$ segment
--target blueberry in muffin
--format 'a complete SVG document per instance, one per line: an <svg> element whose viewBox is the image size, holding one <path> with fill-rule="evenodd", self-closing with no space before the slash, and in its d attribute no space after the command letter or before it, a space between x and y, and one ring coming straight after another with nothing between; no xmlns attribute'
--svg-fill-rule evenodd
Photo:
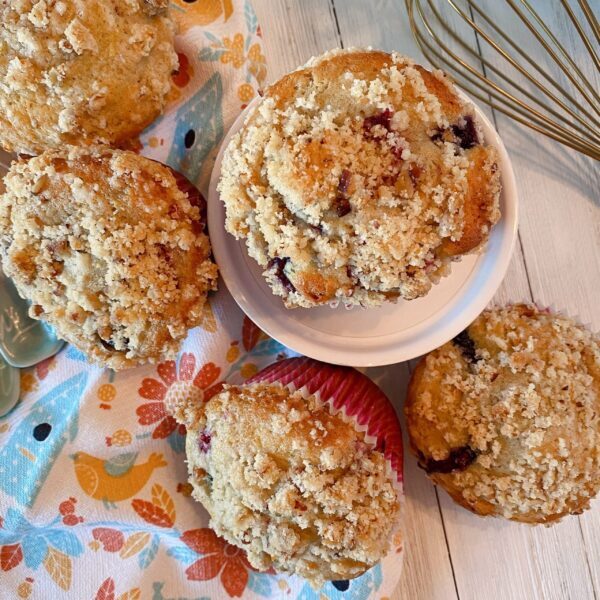
<svg viewBox="0 0 600 600"><path fill-rule="evenodd" d="M499 216L500 187L497 152L484 141L473 107L462 99L442 72L430 72L399 54L353 49L327 53L279 80L268 89L226 149L218 188L226 209L226 229L237 238L245 240L250 255L263 267L265 280L288 307L310 307L339 302L349 305L375 306L401 298L409 300L423 296L448 271L450 262L482 246Z"/></svg>
<svg viewBox="0 0 600 600"><path fill-rule="evenodd" d="M461 505L480 515L493 515L530 523L552 523L569 514L577 514L586 509L600 487L600 338L568 318L525 304L487 310L460 335L422 359L412 376L406 406L407 424L412 448L419 462L435 483L442 487Z"/></svg>

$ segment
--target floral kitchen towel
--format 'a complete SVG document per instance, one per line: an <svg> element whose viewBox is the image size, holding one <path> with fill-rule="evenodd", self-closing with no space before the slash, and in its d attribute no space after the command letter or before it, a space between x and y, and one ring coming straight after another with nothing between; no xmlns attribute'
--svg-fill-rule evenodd
<svg viewBox="0 0 600 600"><path fill-rule="evenodd" d="M355 581L329 583L317 593L299 578L257 572L250 567L243 552L219 539L208 527L208 514L191 498L184 459L185 430L165 411L164 400L169 388L181 381L191 381L207 399L226 381L240 382L275 360L292 354L245 318L221 282L220 291L211 297L201 326L190 334L177 360L118 373L88 365L83 355L71 347L21 374L22 400L7 417L0 419L0 599L174 600L243 598L352 599L383 598L395 589L400 575L400 541L386 560ZM170 4L180 29L176 42L180 63L167 111L140 139L136 148L148 157L165 162L189 176L205 193L218 146L230 124L264 84L267 75L260 28L251 4L246 0L176 0Z"/></svg>

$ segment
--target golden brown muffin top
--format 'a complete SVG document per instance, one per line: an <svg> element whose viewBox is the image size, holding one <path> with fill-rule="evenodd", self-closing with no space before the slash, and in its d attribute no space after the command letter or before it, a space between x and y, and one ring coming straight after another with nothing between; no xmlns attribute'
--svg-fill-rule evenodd
<svg viewBox="0 0 600 600"><path fill-rule="evenodd" d="M520 304L485 311L474 323L452 341L426 356L417 367L410 385L406 409L411 444L424 468L460 503L480 514L494 514L521 521L550 523L567 514L581 512L600 488L600 339L571 319L528 305Z"/></svg>
<svg viewBox="0 0 600 600"><path fill-rule="evenodd" d="M48 151L38 157L14 162L5 180L6 192L0 199L0 248L4 272L13 279L20 294L33 302L30 311L34 318L43 318L55 327L59 335L86 353L92 360L117 369L157 360L176 351L187 330L201 323L207 292L216 286L217 269L210 259L210 243L204 232L198 207L191 204L189 195L180 189L171 169L133 153L95 146L87 148L70 147L63 151Z"/></svg>
<svg viewBox="0 0 600 600"><path fill-rule="evenodd" d="M37 154L48 148L58 148L66 144L119 143L139 133L158 116L163 109L170 86L170 74L177 66L177 57L173 47L174 26L167 12L168 1L164 0L10 0L0 3L0 144L8 151Z"/></svg>
<svg viewBox="0 0 600 600"><path fill-rule="evenodd" d="M353 49L328 53L282 78L270 87L225 152L219 191L226 207L226 229L236 237L246 239L250 255L266 268L264 274L274 293L283 297L287 307L309 307L340 300L346 304L376 305L400 297L411 299L424 295L445 271L451 258L469 252L484 242L498 217L499 185L495 148L485 145L471 105L464 102L442 72L432 73L397 54Z"/></svg>
<svg viewBox="0 0 600 600"><path fill-rule="evenodd" d="M389 549L391 536L399 520L399 500L393 484L394 478L382 453L372 448L353 424L340 414L334 414L313 396L305 397L278 384L259 383L245 386L229 386L205 403L194 402L193 391L174 390L166 400L188 427L187 446L188 465L195 498L202 502L211 516L211 526L231 543L244 548L253 567L299 574L318 586L326 580L357 577L382 558Z"/></svg>

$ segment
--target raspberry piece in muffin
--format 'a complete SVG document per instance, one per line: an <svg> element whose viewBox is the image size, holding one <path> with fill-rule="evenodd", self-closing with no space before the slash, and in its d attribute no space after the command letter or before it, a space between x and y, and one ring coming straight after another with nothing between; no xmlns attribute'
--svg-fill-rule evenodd
<svg viewBox="0 0 600 600"><path fill-rule="evenodd" d="M48 151L38 157L14 162L5 180L6 191L0 199L0 250L4 272L12 278L21 296L31 301L30 316L48 321L60 336L80 349L92 360L115 369L130 367L174 355L189 329L201 323L208 290L216 289L217 269L210 257L210 246L201 217L201 200L198 192L183 177L164 166L133 153L94 146L87 148L68 147L63 151Z"/></svg>
<svg viewBox="0 0 600 600"><path fill-rule="evenodd" d="M482 246L499 216L499 176L495 148L485 145L471 106L462 100L442 72L430 72L397 54L355 49L328 53L286 76L270 87L225 151L219 190L226 209L226 228L239 239L245 239L249 253L264 269L264 275L273 292L283 298L287 307L311 307L340 301L347 305L375 306L396 298L412 299L425 295L457 258Z"/></svg>
<svg viewBox="0 0 600 600"><path fill-rule="evenodd" d="M526 304L486 311L464 332L450 342L426 356L415 369L409 388L406 410L411 445L421 465L435 482L443 487L458 503L481 515L495 515L530 523L552 523L566 515L581 513L600 489L600 338L569 319Z"/></svg>

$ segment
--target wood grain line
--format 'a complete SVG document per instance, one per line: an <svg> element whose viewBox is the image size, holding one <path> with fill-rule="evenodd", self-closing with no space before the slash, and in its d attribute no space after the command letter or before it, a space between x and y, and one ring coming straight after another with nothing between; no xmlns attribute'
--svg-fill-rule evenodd
<svg viewBox="0 0 600 600"><path fill-rule="evenodd" d="M330 0L331 2L331 7L333 16L335 23L338 36L339 40L339 44L341 48L345 48L340 28L339 20L338 17L335 2L335 0Z"/></svg>
<svg viewBox="0 0 600 600"><path fill-rule="evenodd" d="M439 497L439 493L438 489L436 485L434 485L434 489L439 513L444 535L451 571L457 598L460 600L460 593L457 582L456 577L452 556L444 519L444 515L442 509Z"/></svg>

